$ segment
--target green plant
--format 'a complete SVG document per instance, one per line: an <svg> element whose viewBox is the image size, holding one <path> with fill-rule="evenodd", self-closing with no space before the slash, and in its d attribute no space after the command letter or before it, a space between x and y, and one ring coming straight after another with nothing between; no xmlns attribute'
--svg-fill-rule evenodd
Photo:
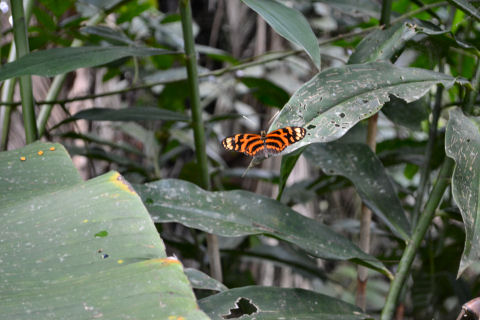
<svg viewBox="0 0 480 320"><path fill-rule="evenodd" d="M50 164L34 153L51 145L37 144L0 154L0 186L5 190L0 210L5 220L0 235L12 243L20 238L26 251L16 252L13 245L2 252L13 271L23 256L32 256L20 234L32 234L37 227L39 244L51 232L62 234L73 225L50 227L48 218L59 219L62 203L80 197L107 224L114 209L103 208L81 196L89 185L121 176L112 173L96 176L107 169L119 170L140 196L168 249L193 269L185 269L197 296L199 311L178 264L165 284L183 295L168 302L173 308L186 298L193 314L156 314L167 319L172 316L191 318L277 317L363 319L376 315L385 320L404 315L408 318L432 317L449 319L459 313L460 305L475 294L478 257L478 171L477 156L480 145L477 94L479 77L478 10L471 2L460 0L448 2L372 1L292 1L293 8L278 0L218 1L214 17L206 8L206 1L179 0L179 13L163 14L152 1L66 1L60 6L54 1L42 0L37 7L26 1L26 22L33 13L36 22L25 31L19 2L13 9L15 43L20 47L18 59L0 67L0 79L3 83L0 116L2 127L1 149L5 150L14 130L10 114L21 103L13 100L13 79L19 76L26 143L34 142L36 135L61 142L71 154L87 157L90 181L81 182L60 145L54 145L61 156ZM249 163L239 156L220 152L219 140L252 126L245 117L259 129L301 126L308 130L306 137L283 151L279 171L256 167L244 172ZM96 79L117 85L113 90L64 99L58 96L67 86L68 72L87 67L100 74ZM263 268L267 263L302 276L312 291L261 286L262 280L252 269ZM102 288L98 277L109 270L99 258L86 269L77 261L71 267L89 274L84 287L112 299L117 306L123 299ZM164 249L150 253L134 252L131 265L123 269L113 262L114 272L136 273L135 268L158 270L147 261L168 261ZM11 315L27 310L15 306L15 290L41 290L45 272L38 279L0 288ZM54 78L45 99L36 99L40 109L35 116L29 79L32 74ZM136 225L113 219L110 225L94 231L86 249ZM71 103L121 96L128 107L113 108L100 105L71 114ZM12 210L28 215L28 204L36 206L44 201L57 206L50 217L42 208L33 208L40 220L32 219L28 225L17 224ZM104 247L127 249L143 241L120 234ZM267 52L261 49L269 33L276 43L292 43L298 49ZM57 160L68 166L66 183L54 188L51 179L58 168ZM279 188L275 199L252 192L251 182ZM354 198L352 211L361 213L360 222L351 226L352 213L342 207L341 197ZM308 174L287 185L301 159L306 159ZM251 39L250 23L257 20L255 51L240 51ZM110 278L124 286L149 280L150 273L128 282L118 274ZM13 41L3 43L1 61L12 60L14 48ZM37 307L44 301L34 294L36 318L48 317L50 310ZM310 219L299 214L292 206L313 203ZM19 188L15 182L28 176L38 177L33 186ZM82 297L69 293L70 282L62 282L69 301L80 301ZM130 310L139 318L150 309L158 311L155 306ZM152 237L153 225L147 221L148 229L136 235ZM47 242L46 252L62 249L62 245ZM68 255L81 254L85 248L73 245ZM64 110L64 120L58 121L51 114ZM67 273L60 262L52 260L52 267ZM79 119L88 121L88 130L82 129ZM45 160L58 156L45 150ZM122 192L136 198L132 188ZM145 211L138 200L134 210ZM222 28L225 13L229 28ZM104 255L102 246L93 256ZM267 32L262 26L265 22L272 28ZM163 246L157 236L155 248ZM60 196L71 191L69 198Z"/></svg>

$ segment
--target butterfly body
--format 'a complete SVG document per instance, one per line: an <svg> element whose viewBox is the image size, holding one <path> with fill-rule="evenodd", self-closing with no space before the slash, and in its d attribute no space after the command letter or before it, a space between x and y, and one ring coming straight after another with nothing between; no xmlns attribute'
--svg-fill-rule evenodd
<svg viewBox="0 0 480 320"><path fill-rule="evenodd" d="M222 144L225 149L233 151L241 152L249 156L261 158L267 158L271 155L280 153L288 146L304 138L307 130L301 127L286 127L275 130L267 134L263 130L260 135L258 134L237 134L223 139Z"/></svg>

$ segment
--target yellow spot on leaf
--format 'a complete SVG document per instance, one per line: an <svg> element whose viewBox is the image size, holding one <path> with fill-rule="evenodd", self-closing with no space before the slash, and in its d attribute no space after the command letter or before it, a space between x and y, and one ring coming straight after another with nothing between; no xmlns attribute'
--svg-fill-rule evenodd
<svg viewBox="0 0 480 320"><path fill-rule="evenodd" d="M117 260L118 265L119 264L121 264L125 261L121 259Z"/></svg>
<svg viewBox="0 0 480 320"><path fill-rule="evenodd" d="M20 159L21 161L25 161L26 159L26 157L25 156L21 156Z"/></svg>
<svg viewBox="0 0 480 320"><path fill-rule="evenodd" d="M88 219L84 219L83 222L83 223L87 223L89 220Z"/></svg>
<svg viewBox="0 0 480 320"><path fill-rule="evenodd" d="M117 172L115 172L115 173L111 175L110 181L115 182L113 183L119 187L119 188L132 194L137 195L136 193L129 183Z"/></svg>
<svg viewBox="0 0 480 320"><path fill-rule="evenodd" d="M43 155L44 152L41 150L40 150L36 153L40 156Z"/></svg>
<svg viewBox="0 0 480 320"><path fill-rule="evenodd" d="M53 146L49 148L50 151L54 151L55 150L55 146L54 148Z"/></svg>

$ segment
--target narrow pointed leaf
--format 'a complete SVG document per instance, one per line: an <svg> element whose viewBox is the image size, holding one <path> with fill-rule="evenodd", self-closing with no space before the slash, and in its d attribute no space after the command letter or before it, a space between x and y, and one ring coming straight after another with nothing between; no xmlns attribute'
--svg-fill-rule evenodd
<svg viewBox="0 0 480 320"><path fill-rule="evenodd" d="M81 180L64 148L59 144L35 143L17 150L0 153L0 216L2 220L0 227L0 269L2 276L0 283L0 308L3 319L118 319L127 318L144 319L172 317L190 319L208 319L198 308L190 285L183 272L182 266L178 259L166 257L165 248L141 200L128 183L117 172L111 172L85 182Z"/></svg>
<svg viewBox="0 0 480 320"><path fill-rule="evenodd" d="M237 288L226 291L210 296L199 301L200 308L205 311L212 320L222 320L231 318L252 319L311 319L334 320L354 320L370 318L357 307L343 301L312 291L301 289L267 287L257 286L246 286L248 287Z"/></svg>
<svg viewBox="0 0 480 320"><path fill-rule="evenodd" d="M64 120L60 123L56 125L56 127L79 119L94 121L158 121L162 120L167 121L190 121L189 117L180 113L155 107L132 107L130 108L115 109L107 108L92 108L80 111L74 115Z"/></svg>
<svg viewBox="0 0 480 320"><path fill-rule="evenodd" d="M87 68L102 65L125 57L134 56L146 56L166 54L175 54L174 52L153 48L127 47L115 47L79 47L57 48L46 50L32 52L12 62L6 64L0 67L0 81L15 77L26 75L36 75L48 77L72 71L81 68Z"/></svg>
<svg viewBox="0 0 480 320"><path fill-rule="evenodd" d="M193 184L185 181L172 179L166 179L135 187L143 200L155 222L177 222L187 226L215 234L228 237L256 234L269 234L295 244L313 255L321 258L339 260L351 260L381 271L388 274L384 266L375 258L363 252L350 241L319 222L305 217L277 201L242 190L223 192L207 192Z"/></svg>
<svg viewBox="0 0 480 320"><path fill-rule="evenodd" d="M373 212L379 216L382 220L396 235L405 240L409 239L410 231L410 225L392 184L382 164L367 145L358 143L346 143L332 142L327 144L315 144L308 147L304 153L311 164L320 168L327 174L332 175L341 175L352 181L356 189L363 201Z"/></svg>
<svg viewBox="0 0 480 320"><path fill-rule="evenodd" d="M448 75L417 68L400 68L386 62L374 62L365 64L353 65L329 69L321 72L300 88L293 95L272 124L269 131L288 126L304 126L307 130L307 134L304 139L287 148L287 153L314 142L327 142L335 140L342 136L359 121L367 118L379 111L385 102L390 100L389 96L393 95L404 100L408 103L420 99L433 85L440 84L446 87L453 85L455 81L462 82Z"/></svg>
<svg viewBox="0 0 480 320"><path fill-rule="evenodd" d="M480 126L480 122L479 118L466 117L460 109L455 109L450 112L450 119L447 126L445 141L445 146L446 154L455 160L456 166L453 174L452 187L452 192L454 199L460 210L463 220L466 234L465 241L465 245L458 272L459 277L465 269L473 263L479 261L480 257L480 170L480 134L479 130Z"/></svg>
<svg viewBox="0 0 480 320"><path fill-rule="evenodd" d="M206 274L198 270L191 268L186 268L184 271L190 282L193 288L197 289L201 289L219 291L224 291L229 289L220 282L212 278Z"/></svg>
<svg viewBox="0 0 480 320"><path fill-rule="evenodd" d="M394 54L404 49L406 42L412 38L418 33L422 33L428 35L440 35L448 33L448 31L442 30L432 24L427 23L416 19L401 22L384 29L378 29L372 32L359 43L354 52L350 57L348 63L350 64L354 64L378 61L382 60L389 61L394 55Z"/></svg>
<svg viewBox="0 0 480 320"><path fill-rule="evenodd" d="M398 51L402 49L406 41L412 38L417 33L414 25L408 22L402 22L385 29L379 29L372 32L359 43L354 52L350 57L348 63L353 64L372 62L379 60L388 60Z"/></svg>
<svg viewBox="0 0 480 320"><path fill-rule="evenodd" d="M319 70L320 68L320 52L317 39L305 17L298 11L292 8L290 8L275 0L241 0L247 5L256 12L261 15L264 20L279 34L295 44L303 48L310 57Z"/></svg>
<svg viewBox="0 0 480 320"><path fill-rule="evenodd" d="M478 8L474 7L471 3L471 1L465 0L448 0L452 5L458 8L470 16L471 16L480 21L480 13Z"/></svg>
<svg viewBox="0 0 480 320"><path fill-rule="evenodd" d="M365 18L365 15L375 18L380 18L380 14L381 10L380 4L376 1L372 0L314 0L314 2L318 2L325 3L347 14L357 17Z"/></svg>

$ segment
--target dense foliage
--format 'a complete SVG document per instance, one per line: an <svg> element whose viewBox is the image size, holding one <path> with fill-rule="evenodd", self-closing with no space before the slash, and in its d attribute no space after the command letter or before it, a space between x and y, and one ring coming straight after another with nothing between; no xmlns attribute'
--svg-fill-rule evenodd
<svg viewBox="0 0 480 320"><path fill-rule="evenodd" d="M357 1L273 0L133 1L123 0L83 1L27 0L0 3L4 33L1 44L0 167L0 243L0 270L6 277L0 284L0 311L13 318L79 318L89 317L183 319L276 318L317 319L393 319L455 319L464 303L476 296L479 286L480 229L479 216L480 136L478 114L480 15L475 3L465 0L440 1ZM221 140L236 133L255 133L293 126L306 128L306 136L289 141L286 150L265 160L223 150Z"/></svg>

